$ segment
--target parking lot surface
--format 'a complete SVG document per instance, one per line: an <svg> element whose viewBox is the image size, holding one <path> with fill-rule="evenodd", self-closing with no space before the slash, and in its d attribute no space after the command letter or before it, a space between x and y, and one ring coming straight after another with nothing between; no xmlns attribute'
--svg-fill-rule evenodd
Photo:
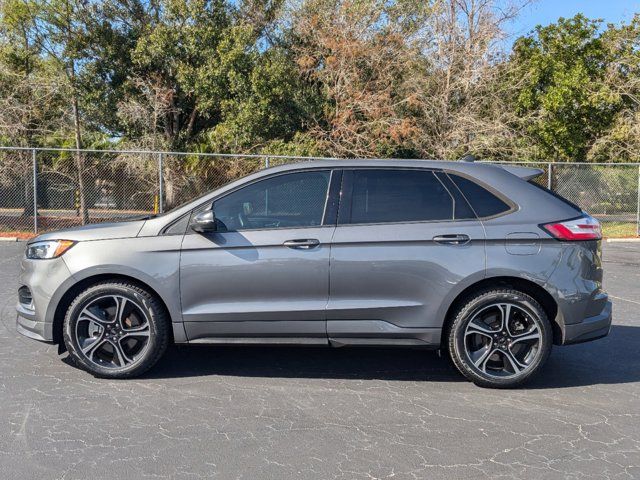
<svg viewBox="0 0 640 480"><path fill-rule="evenodd" d="M123 381L97 380L57 356L57 347L26 339L15 332L16 288L23 243L0 243L0 479L74 479L161 478L281 479L288 478L339 479L408 478L430 479L503 478L526 479L640 478L640 244L605 244L605 286L614 301L614 325L609 337L592 343L555 348L543 374L524 389L502 391L481 389L464 380L434 352L407 350L303 348L199 347L174 348L145 378Z"/></svg>

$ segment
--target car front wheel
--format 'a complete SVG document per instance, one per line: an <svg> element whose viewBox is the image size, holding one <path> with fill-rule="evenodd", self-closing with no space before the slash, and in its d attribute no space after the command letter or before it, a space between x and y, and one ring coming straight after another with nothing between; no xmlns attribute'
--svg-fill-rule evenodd
<svg viewBox="0 0 640 480"><path fill-rule="evenodd" d="M130 378L141 374L153 366L166 350L169 336L168 331L168 320L164 309L156 297L138 286L125 282L106 282L89 287L77 296L68 309L64 322L64 341L71 357L78 366L99 377L114 378Z"/></svg>
<svg viewBox="0 0 640 480"><path fill-rule="evenodd" d="M540 371L550 354L552 343L552 331L550 323L544 310L536 300L526 293L511 289L497 289L481 293L467 300L457 312L448 332L448 345L450 356L458 370L466 377L479 386L497 388L508 388L518 386L529 380Z"/></svg>

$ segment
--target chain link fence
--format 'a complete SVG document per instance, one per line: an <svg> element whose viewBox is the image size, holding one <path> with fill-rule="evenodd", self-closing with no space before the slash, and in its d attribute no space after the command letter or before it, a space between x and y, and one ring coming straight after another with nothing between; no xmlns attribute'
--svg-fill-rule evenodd
<svg viewBox="0 0 640 480"><path fill-rule="evenodd" d="M278 156L207 154L171 152L38 149L0 147L0 235L17 234L28 236L36 233L92 223L121 220L127 218L161 212L202 195L211 190L263 168L313 158ZM610 228L611 236L640 234L640 164L600 164L507 162L511 164L540 168L545 172L535 181L565 197L593 215Z"/></svg>
<svg viewBox="0 0 640 480"><path fill-rule="evenodd" d="M301 157L207 154L172 152L52 149L34 149L11 147L0 147L0 234L17 234L24 235L94 223L122 220L128 218L162 212L202 195L229 182L269 166L309 159Z"/></svg>
<svg viewBox="0 0 640 480"><path fill-rule="evenodd" d="M544 173L534 181L559 194L582 208L600 221L610 236L623 235L640 235L640 164L618 163L573 163L547 162L543 163L521 162L500 162L514 165L532 167L542 169Z"/></svg>

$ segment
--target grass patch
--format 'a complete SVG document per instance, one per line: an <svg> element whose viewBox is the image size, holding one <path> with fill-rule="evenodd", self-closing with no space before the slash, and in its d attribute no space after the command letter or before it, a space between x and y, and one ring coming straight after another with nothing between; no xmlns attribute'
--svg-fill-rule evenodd
<svg viewBox="0 0 640 480"><path fill-rule="evenodd" d="M629 222L604 222L602 224L603 236L609 238L637 237L637 224Z"/></svg>

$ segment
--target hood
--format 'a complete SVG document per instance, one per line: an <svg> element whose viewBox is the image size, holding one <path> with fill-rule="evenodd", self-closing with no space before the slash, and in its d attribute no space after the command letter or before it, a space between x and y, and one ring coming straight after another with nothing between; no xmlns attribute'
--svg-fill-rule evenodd
<svg viewBox="0 0 640 480"><path fill-rule="evenodd" d="M32 243L36 241L49 240L67 240L80 241L103 240L136 237L144 224L146 219L141 220L127 221L112 223L105 223L93 224L50 232L40 235L29 242Z"/></svg>

